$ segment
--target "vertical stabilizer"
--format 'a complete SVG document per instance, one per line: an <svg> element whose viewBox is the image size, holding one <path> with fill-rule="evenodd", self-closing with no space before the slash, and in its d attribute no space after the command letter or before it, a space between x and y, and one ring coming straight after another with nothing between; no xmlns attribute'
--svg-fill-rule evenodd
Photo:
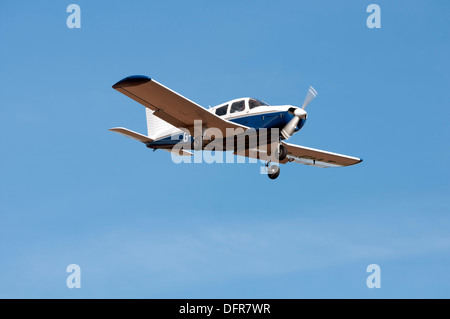
<svg viewBox="0 0 450 319"><path fill-rule="evenodd" d="M145 108L146 110L147 125L148 133L148 137L154 140L155 140L171 132L177 131L177 130L174 126L154 115L154 111L150 110L149 108Z"/></svg>

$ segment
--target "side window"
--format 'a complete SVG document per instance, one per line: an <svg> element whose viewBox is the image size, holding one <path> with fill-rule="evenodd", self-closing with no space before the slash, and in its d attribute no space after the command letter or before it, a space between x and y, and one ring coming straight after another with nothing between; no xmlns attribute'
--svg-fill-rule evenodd
<svg viewBox="0 0 450 319"><path fill-rule="evenodd" d="M228 104L223 106L222 106L216 109L215 114L219 116L222 116L227 114L227 112Z"/></svg>
<svg viewBox="0 0 450 319"><path fill-rule="evenodd" d="M234 102L231 107L230 112L231 113L244 111L245 107L245 102L243 99L242 101Z"/></svg>

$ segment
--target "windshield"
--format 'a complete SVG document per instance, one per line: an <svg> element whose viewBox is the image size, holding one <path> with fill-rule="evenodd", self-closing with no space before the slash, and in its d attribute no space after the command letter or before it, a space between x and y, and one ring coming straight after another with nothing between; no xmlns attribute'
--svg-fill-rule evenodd
<svg viewBox="0 0 450 319"><path fill-rule="evenodd" d="M249 108L252 109L256 107L263 106L268 106L268 104L260 100L254 99L249 99Z"/></svg>

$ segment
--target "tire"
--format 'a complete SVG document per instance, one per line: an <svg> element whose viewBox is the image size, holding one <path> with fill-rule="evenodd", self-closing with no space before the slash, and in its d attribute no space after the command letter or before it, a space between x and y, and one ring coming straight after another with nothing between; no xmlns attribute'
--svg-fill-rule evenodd
<svg viewBox="0 0 450 319"><path fill-rule="evenodd" d="M284 160L287 156L287 149L284 145L280 144L279 146L278 157L279 161L280 161Z"/></svg>
<svg viewBox="0 0 450 319"><path fill-rule="evenodd" d="M279 166L275 165L273 165L268 168L268 177L271 179L275 179L279 176L280 172L280 170Z"/></svg>

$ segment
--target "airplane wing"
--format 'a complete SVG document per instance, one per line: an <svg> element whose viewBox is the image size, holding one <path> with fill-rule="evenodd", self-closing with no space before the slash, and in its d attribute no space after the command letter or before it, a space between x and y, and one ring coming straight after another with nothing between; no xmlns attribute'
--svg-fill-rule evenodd
<svg viewBox="0 0 450 319"><path fill-rule="evenodd" d="M354 157L330 152L306 147L298 145L282 142L287 149L288 154L285 160L281 161L281 163L292 162L321 167L333 167L348 166L356 164L362 162L362 159Z"/></svg>
<svg viewBox="0 0 450 319"><path fill-rule="evenodd" d="M282 142L282 143L286 148L288 153L286 158L278 163L285 164L291 162L299 163L319 167L333 167L350 166L362 162L362 159L350 156L330 152L306 147L298 145ZM276 160L266 151L269 150L276 149L277 145L269 145L263 149L257 147L248 149L242 149L234 152L233 154L236 155L258 159L269 162L270 161L275 162Z"/></svg>
<svg viewBox="0 0 450 319"><path fill-rule="evenodd" d="M240 128L245 130L249 129L248 127L228 121L210 112L201 106L166 87L154 80L146 76L138 75L134 75L123 79L112 86L113 88L129 97L155 112L153 114L176 127L188 129L194 137L194 120L202 120L203 127L208 127L217 128L221 130L224 137L235 135L230 132L227 135L226 128L236 129Z"/></svg>

